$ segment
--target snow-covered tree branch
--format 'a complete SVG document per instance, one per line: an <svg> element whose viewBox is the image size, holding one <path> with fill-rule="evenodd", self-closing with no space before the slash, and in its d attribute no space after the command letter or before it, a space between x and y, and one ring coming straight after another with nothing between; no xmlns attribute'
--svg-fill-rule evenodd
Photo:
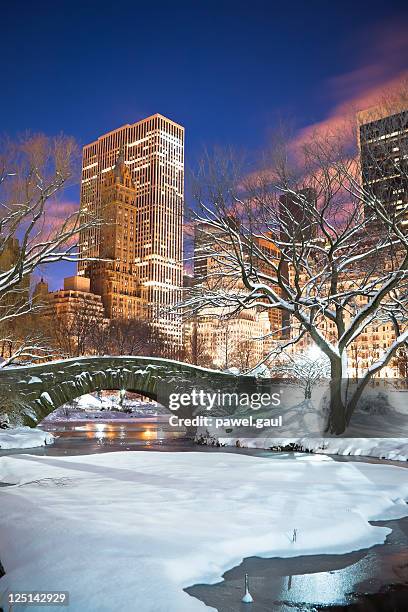
<svg viewBox="0 0 408 612"><path fill-rule="evenodd" d="M88 216L86 220L81 219L78 211L60 212L65 210L60 198L63 189L77 180L78 147L73 139L62 135L54 138L38 135L27 135L16 141L0 141L0 332L10 341L9 327L13 320L27 316L37 308L30 298L30 276L40 266L60 261L76 261L79 256L77 245L79 233L85 227L101 225L99 219ZM42 344L34 344L29 339L26 348L19 344L19 356L38 357L42 352Z"/></svg>
<svg viewBox="0 0 408 612"><path fill-rule="evenodd" d="M201 233L201 247L195 255L202 263L202 274L182 304L185 314L192 317L208 306L241 310L251 308L280 311L282 330L272 349L271 357L282 350L282 345L296 345L304 336L319 348L329 361L331 374L331 408L327 429L334 433L343 433L368 382L392 361L401 347L406 346L408 338L408 196L408 160L407 139L398 138L407 131L407 112L388 116L385 138L368 133L365 142L360 143L360 154L343 146L339 135L315 138L303 147L302 155L293 160L286 149L261 171L244 172L230 157L205 159L196 192L197 208L196 222ZM351 387L342 383L348 378L349 358L353 347L368 333L374 333L379 326L390 328L386 343L377 347L371 361L361 361L358 385ZM407 95L401 98L407 110Z"/></svg>

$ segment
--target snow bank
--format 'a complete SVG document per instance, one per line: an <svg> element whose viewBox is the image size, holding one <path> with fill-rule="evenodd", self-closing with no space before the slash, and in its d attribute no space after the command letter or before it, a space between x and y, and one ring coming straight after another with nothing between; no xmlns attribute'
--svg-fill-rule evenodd
<svg viewBox="0 0 408 612"><path fill-rule="evenodd" d="M0 581L0 593L9 590L70 590L70 608L84 612L136 609L141 612L195 612L213 610L183 591L185 587L198 583L214 583L220 581L223 573L249 556L280 557L325 553L345 553L383 543L390 529L369 525L370 520L399 518L407 515L408 472L399 467L336 462L325 456L296 454L290 457L281 455L273 459L221 453L128 453L124 452L75 457L41 457L26 455L0 457L0 480L16 485L0 488L0 555L7 574ZM293 529L297 529L297 542L292 542Z"/></svg>
<svg viewBox="0 0 408 612"><path fill-rule="evenodd" d="M236 446L237 444L241 447L277 450L292 450L311 452L319 454L353 456L361 456L400 461L408 461L408 438L402 438L282 438L271 438L263 437L242 439L221 437L217 438L212 438L208 440L212 446L216 440L223 446ZM205 442L205 438L201 438L201 443Z"/></svg>
<svg viewBox="0 0 408 612"><path fill-rule="evenodd" d="M75 400L75 403L78 408L85 409L93 409L98 410L101 408L102 404L101 400L94 396L90 394L84 394Z"/></svg>
<svg viewBox="0 0 408 612"><path fill-rule="evenodd" d="M201 444L232 446L238 445L242 447L278 450L295 450L331 455L362 456L401 461L408 461L408 392L390 389L385 399L379 394L371 397L365 408L356 411L346 432L349 437L321 437L323 431L322 424L327 421L318 405L318 396L313 401L305 400L282 412L283 426L279 428L280 437L277 437L277 428L265 428L257 435L253 430L247 433L243 428L227 428L212 426L199 427L196 441ZM259 411L255 416L270 416L267 412L263 415Z"/></svg>
<svg viewBox="0 0 408 612"><path fill-rule="evenodd" d="M119 399L117 395L105 396L100 398L91 394L84 394L74 400L74 404L78 409L85 410L95 410L97 411L102 409L107 410L119 407Z"/></svg>
<svg viewBox="0 0 408 612"><path fill-rule="evenodd" d="M31 448L43 446L47 444L53 444L54 440L54 436L52 434L37 428L23 427L24 426L8 429L0 430L0 449L14 449Z"/></svg>

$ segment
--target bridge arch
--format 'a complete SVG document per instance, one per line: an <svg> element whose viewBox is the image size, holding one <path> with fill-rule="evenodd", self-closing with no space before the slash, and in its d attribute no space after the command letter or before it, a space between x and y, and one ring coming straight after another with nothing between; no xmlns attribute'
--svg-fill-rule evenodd
<svg viewBox="0 0 408 612"><path fill-rule="evenodd" d="M76 358L23 367L14 367L0 370L0 400L6 412L9 405L12 411L21 413L22 420L26 425L34 426L57 408L79 396L101 390L122 390L133 391L158 400L160 385L173 385L183 388L183 382L202 384L205 378L214 382L217 378L224 383L236 381L236 376L176 361L157 358L132 356L116 357L111 356Z"/></svg>

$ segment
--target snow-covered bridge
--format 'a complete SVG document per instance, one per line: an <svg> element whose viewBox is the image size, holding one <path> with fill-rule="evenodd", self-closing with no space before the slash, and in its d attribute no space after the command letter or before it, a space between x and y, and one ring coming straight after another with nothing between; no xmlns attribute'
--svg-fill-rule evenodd
<svg viewBox="0 0 408 612"><path fill-rule="evenodd" d="M13 367L0 370L0 401L3 409L17 410L23 415L25 424L34 425L40 421L48 414L60 406L82 395L100 390L126 390L140 393L153 399L158 399L160 388L183 389L184 384L203 385L204 381L236 384L237 380L236 376L176 361L149 357L126 356L126 357L100 356L76 358L23 367Z"/></svg>

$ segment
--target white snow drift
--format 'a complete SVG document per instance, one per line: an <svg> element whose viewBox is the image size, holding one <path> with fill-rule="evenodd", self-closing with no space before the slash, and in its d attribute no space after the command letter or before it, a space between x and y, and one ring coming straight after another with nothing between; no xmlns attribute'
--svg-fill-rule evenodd
<svg viewBox="0 0 408 612"><path fill-rule="evenodd" d="M274 459L219 453L150 453L114 453L75 457L43 457L20 455L0 458L0 480L15 485L0 488L0 557L7 573L0 581L0 594L8 589L43 590L69 590L72 609L87 612L135 609L139 612L192 612L211 609L182 590L191 584L220 582L223 573L249 556L282 557L321 553L344 553L382 543L390 529L369 525L369 520L398 518L407 515L408 472L398 467L336 462L325 456L308 455L278 456ZM291 542L294 528L297 532L297 542Z"/></svg>
<svg viewBox="0 0 408 612"><path fill-rule="evenodd" d="M236 446L238 440L241 447L278 450L287 448L291 445L296 445L296 450L320 454L350 456L360 456L377 458L398 461L408 461L408 438L311 438L307 437L301 438L278 438L266 437L239 439L240 438L214 438L209 437L206 441L210 444L213 443L218 439L219 443L224 446ZM205 437L201 438L204 442Z"/></svg>
<svg viewBox="0 0 408 612"><path fill-rule="evenodd" d="M45 446L47 444L52 444L54 441L54 436L50 433L37 428L23 427L24 426L1 430L0 431L0 450L9 449L21 449Z"/></svg>

